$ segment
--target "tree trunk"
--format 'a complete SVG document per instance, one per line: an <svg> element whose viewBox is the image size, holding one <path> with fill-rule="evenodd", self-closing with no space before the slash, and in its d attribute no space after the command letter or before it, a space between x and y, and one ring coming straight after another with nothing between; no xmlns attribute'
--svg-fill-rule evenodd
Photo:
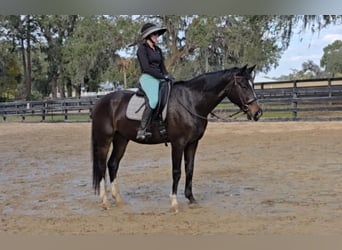
<svg viewBox="0 0 342 250"><path fill-rule="evenodd" d="M52 78L51 82L52 84L52 96L54 99L57 98L57 80L56 78Z"/></svg>
<svg viewBox="0 0 342 250"><path fill-rule="evenodd" d="M125 90L127 87L127 79L126 74L126 70L124 67L123 71L124 85Z"/></svg>
<svg viewBox="0 0 342 250"><path fill-rule="evenodd" d="M30 17L29 15L25 18L27 18L27 24L26 22L27 28L26 26L27 38L27 49L26 47L27 55L27 70L26 87L26 99L29 100L31 99L32 81L32 75L31 56L31 36L30 21Z"/></svg>
<svg viewBox="0 0 342 250"><path fill-rule="evenodd" d="M27 27L24 29L22 20L19 20L18 23L18 29L21 33L20 38L19 36L20 45L20 49L22 56L22 62L24 74L24 80L25 90L24 95L27 100L30 98L30 88L29 83L30 85L29 79L27 63L26 51L25 46L25 37L23 34L26 32L24 31Z"/></svg>
<svg viewBox="0 0 342 250"><path fill-rule="evenodd" d="M205 72L209 72L209 54L208 49L205 49L204 55L205 59Z"/></svg>
<svg viewBox="0 0 342 250"><path fill-rule="evenodd" d="M28 75L27 70L26 55L24 43L24 39L21 39L20 42L21 46L21 50L20 48L22 55L22 62L24 73L25 92L25 96L27 99L28 91L27 87L28 85Z"/></svg>
<svg viewBox="0 0 342 250"><path fill-rule="evenodd" d="M58 88L60 91L60 96L61 98L65 98L65 91L64 76L63 67L59 66L58 66L60 70L60 73L58 79Z"/></svg>
<svg viewBox="0 0 342 250"><path fill-rule="evenodd" d="M69 78L66 80L66 84L67 92L68 97L72 97L73 92L72 89L72 83L70 79Z"/></svg>

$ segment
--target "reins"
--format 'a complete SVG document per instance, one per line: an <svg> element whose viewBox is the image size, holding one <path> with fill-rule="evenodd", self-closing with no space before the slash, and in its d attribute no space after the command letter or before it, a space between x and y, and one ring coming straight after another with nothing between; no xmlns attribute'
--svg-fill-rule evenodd
<svg viewBox="0 0 342 250"><path fill-rule="evenodd" d="M181 102L178 99L179 104L187 111L192 115L199 118L204 120L208 120L208 118L200 115L191 110L187 107ZM223 118L222 118L217 115L211 111L210 114L211 115L216 118L222 120L228 120ZM236 115L244 111L240 110L237 112L236 112L233 114L229 116L231 118Z"/></svg>
<svg viewBox="0 0 342 250"><path fill-rule="evenodd" d="M197 114L184 105L182 102L177 99L179 104L187 111L192 115L201 119L206 120L209 118L202 116L198 114Z"/></svg>
<svg viewBox="0 0 342 250"><path fill-rule="evenodd" d="M194 111L190 109L186 106L179 100L177 99L179 104L187 111L192 115L196 117L204 120L208 120L208 118L198 114ZM228 85L226 89L225 88L226 96L228 97L233 87L233 86L237 84L237 78L243 78L242 76L238 76L234 75L234 81L233 85L229 88L228 89ZM236 117L235 116L243 112L244 113L246 113L247 110L240 108L240 110L228 116L231 118L235 117L234 119L238 118ZM227 120L229 119L222 118L217 115L212 111L209 114L218 119L223 120ZM255 98L242 105L248 109L248 105L257 100Z"/></svg>
<svg viewBox="0 0 342 250"><path fill-rule="evenodd" d="M237 119L237 117L233 118L235 116L243 112L244 112L244 111L240 109L240 110L230 115L229 114L229 118ZM216 118L220 120L226 121L229 119L223 118L221 117L212 112L210 112L211 115Z"/></svg>

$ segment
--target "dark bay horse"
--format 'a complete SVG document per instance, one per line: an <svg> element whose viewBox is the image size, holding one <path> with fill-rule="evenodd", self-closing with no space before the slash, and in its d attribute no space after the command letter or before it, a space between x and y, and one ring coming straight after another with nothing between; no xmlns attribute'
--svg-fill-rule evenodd
<svg viewBox="0 0 342 250"><path fill-rule="evenodd" d="M262 115L262 111L259 105L253 88L252 75L255 66L248 68L247 65L241 68L236 67L216 72L205 73L190 80L174 82L170 95L166 121L168 140L172 148L172 176L173 180L171 197L171 208L178 212L177 193L178 184L181 176L181 163L184 156L186 179L184 196L192 203L196 202L192 190L192 183L195 155L199 141L202 137L207 127L207 115L226 97L240 108L246 114L248 119L257 121ZM99 100L94 106L92 113L92 146L93 168L93 187L100 196L104 207L109 209L110 203L106 194L106 167L108 167L112 196L118 205L123 202L118 188L117 175L120 161L124 154L129 141L134 141L138 143L151 144L164 143L157 128L152 126L152 138L147 142L136 141L136 135L140 122L127 119L126 112L128 101L135 92L128 90L123 90L108 94ZM107 157L111 144L113 150L107 163Z"/></svg>

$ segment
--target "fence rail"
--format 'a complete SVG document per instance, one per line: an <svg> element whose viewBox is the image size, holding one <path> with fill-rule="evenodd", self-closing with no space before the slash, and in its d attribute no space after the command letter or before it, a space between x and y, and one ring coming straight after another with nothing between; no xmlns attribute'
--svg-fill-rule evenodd
<svg viewBox="0 0 342 250"><path fill-rule="evenodd" d="M308 121L317 120L342 120L342 78L324 78L326 79L304 80L285 81L256 83L255 89L259 102L263 106L264 114L261 120L268 121L298 121L303 120ZM224 107L213 110L215 114L227 119L236 110ZM244 120L244 117L235 119L236 120ZM224 103L230 103L226 99Z"/></svg>
<svg viewBox="0 0 342 250"><path fill-rule="evenodd" d="M95 103L100 97L83 97L81 98L59 99L54 100L36 101L32 101L28 102L24 101L12 102L4 103L0 103L0 117L2 117L2 121L18 121L18 119L22 121L42 121L40 122L49 121L90 121L90 116L92 108Z"/></svg>
<svg viewBox="0 0 342 250"><path fill-rule="evenodd" d="M333 78L329 79L303 80L290 81L256 83L255 88L257 96L263 108L264 112L262 120L266 121L329 120L342 120L342 78ZM36 101L23 101L0 103L0 121L45 122L55 121L75 122L91 120L90 115L94 104L101 96ZM226 99L213 112L223 118L229 118L230 114L234 113L239 110ZM224 119L225 121L244 120L246 118L239 117L235 119Z"/></svg>

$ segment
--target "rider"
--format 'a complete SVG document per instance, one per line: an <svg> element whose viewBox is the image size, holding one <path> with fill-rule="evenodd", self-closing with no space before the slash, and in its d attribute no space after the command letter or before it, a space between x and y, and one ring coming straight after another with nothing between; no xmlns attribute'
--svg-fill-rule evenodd
<svg viewBox="0 0 342 250"><path fill-rule="evenodd" d="M146 130L151 120L152 112L156 108L158 100L159 87L159 83L164 80L170 81L175 79L167 72L166 66L165 68L163 53L160 48L156 44L159 36L164 34L167 30L166 28L162 27L158 27L154 24L150 23L147 23L142 26L140 33L140 35L145 41L139 45L137 52L137 56L140 66L142 74L139 80L142 88L146 94L148 99L148 103L146 103L146 107L143 114L140 126L137 133L136 139L141 140L151 136L152 134Z"/></svg>

